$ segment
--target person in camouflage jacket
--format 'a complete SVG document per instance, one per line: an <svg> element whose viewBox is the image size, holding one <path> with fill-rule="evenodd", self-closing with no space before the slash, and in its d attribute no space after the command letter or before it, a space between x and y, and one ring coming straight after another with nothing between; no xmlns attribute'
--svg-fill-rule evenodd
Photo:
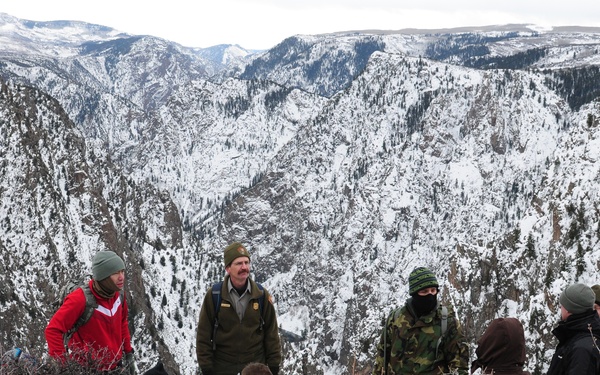
<svg viewBox="0 0 600 375"><path fill-rule="evenodd" d="M409 278L409 292L411 296L401 309L393 311L386 320L377 349L373 375L425 374L430 375L453 374L464 375L468 374L469 353L467 344L460 325L455 316L453 306L447 306L447 329L442 336L442 320L443 308L438 304L437 297L439 285L435 276L431 271L423 267L419 267L412 271Z"/></svg>

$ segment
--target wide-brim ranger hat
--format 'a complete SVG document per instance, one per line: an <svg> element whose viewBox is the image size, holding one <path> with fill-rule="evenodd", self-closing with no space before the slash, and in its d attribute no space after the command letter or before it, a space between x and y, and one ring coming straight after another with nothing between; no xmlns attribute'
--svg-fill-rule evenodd
<svg viewBox="0 0 600 375"><path fill-rule="evenodd" d="M233 242L225 248L224 253L224 264L227 268L236 258L241 257L248 257L250 260L250 255L247 249L243 245L242 243L238 242Z"/></svg>
<svg viewBox="0 0 600 375"><path fill-rule="evenodd" d="M125 265L123 261L115 252L111 251L98 251L94 256L92 263L92 273L94 280L100 281L105 279L115 273L125 269Z"/></svg>
<svg viewBox="0 0 600 375"><path fill-rule="evenodd" d="M412 295L416 294L418 291L426 288L433 287L439 288L439 284L434 273L427 268L423 267L416 267L411 273L409 277L409 294Z"/></svg>

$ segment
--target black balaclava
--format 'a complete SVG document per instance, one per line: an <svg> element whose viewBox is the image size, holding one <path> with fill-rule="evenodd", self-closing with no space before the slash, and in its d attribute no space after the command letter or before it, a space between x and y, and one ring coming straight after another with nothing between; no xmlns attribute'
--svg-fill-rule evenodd
<svg viewBox="0 0 600 375"><path fill-rule="evenodd" d="M418 318L419 317L426 315L435 309L437 305L437 295L428 294L424 296L421 296L416 293L412 297L412 305Z"/></svg>

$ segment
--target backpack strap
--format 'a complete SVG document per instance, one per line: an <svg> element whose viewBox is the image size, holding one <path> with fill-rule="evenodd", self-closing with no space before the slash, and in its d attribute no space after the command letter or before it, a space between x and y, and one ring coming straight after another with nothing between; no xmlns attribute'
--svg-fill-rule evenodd
<svg viewBox="0 0 600 375"><path fill-rule="evenodd" d="M215 339L218 326L218 314L220 309L221 299L221 290L223 282L222 281L217 283L212 286L212 296L214 308L215 317L213 327L211 338L213 352L216 350L216 343Z"/></svg>
<svg viewBox="0 0 600 375"><path fill-rule="evenodd" d="M84 311L80 317L77 320L71 329L66 332L63 336L63 340L64 346L68 352L68 343L71 338L76 331L90 320L95 310L98 306L96 299L91 290L91 289L87 283L80 287L83 290L85 298L85 306ZM121 292L119 295L122 302L123 298Z"/></svg>
<svg viewBox="0 0 600 375"><path fill-rule="evenodd" d="M437 342L436 349L436 357L437 359L438 351L439 347L447 329L448 310L446 306L442 306L441 327L441 335L438 340Z"/></svg>
<svg viewBox="0 0 600 375"><path fill-rule="evenodd" d="M219 323L218 322L218 314L220 309L221 301L221 291L223 283L222 281L213 285L211 289L215 316L211 338L211 340L213 351L216 350L216 341L215 339ZM264 320L263 316L265 293L262 284L256 283L260 291L263 291L262 295L258 298L258 301L260 309L260 323L259 330L262 330L264 325Z"/></svg>

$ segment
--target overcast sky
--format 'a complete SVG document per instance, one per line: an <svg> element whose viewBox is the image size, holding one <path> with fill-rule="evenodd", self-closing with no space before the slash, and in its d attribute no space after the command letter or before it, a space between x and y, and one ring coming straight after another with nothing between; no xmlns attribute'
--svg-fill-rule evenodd
<svg viewBox="0 0 600 375"><path fill-rule="evenodd" d="M189 47L208 47L219 44L238 44L247 49L266 49L272 47L288 37L299 34L316 34L340 31L372 29L397 30L408 28L430 29L467 26L497 25L511 23L525 23L543 26L600 26L600 0L572 0L568 1L538 0L507 0L499 1L477 0L447 1L391 0L180 0L172 0L155 2L144 0L105 0L98 1L76 0L0 0L0 11L19 18L37 21L62 20L76 20L108 26L130 34L151 35L170 40Z"/></svg>

